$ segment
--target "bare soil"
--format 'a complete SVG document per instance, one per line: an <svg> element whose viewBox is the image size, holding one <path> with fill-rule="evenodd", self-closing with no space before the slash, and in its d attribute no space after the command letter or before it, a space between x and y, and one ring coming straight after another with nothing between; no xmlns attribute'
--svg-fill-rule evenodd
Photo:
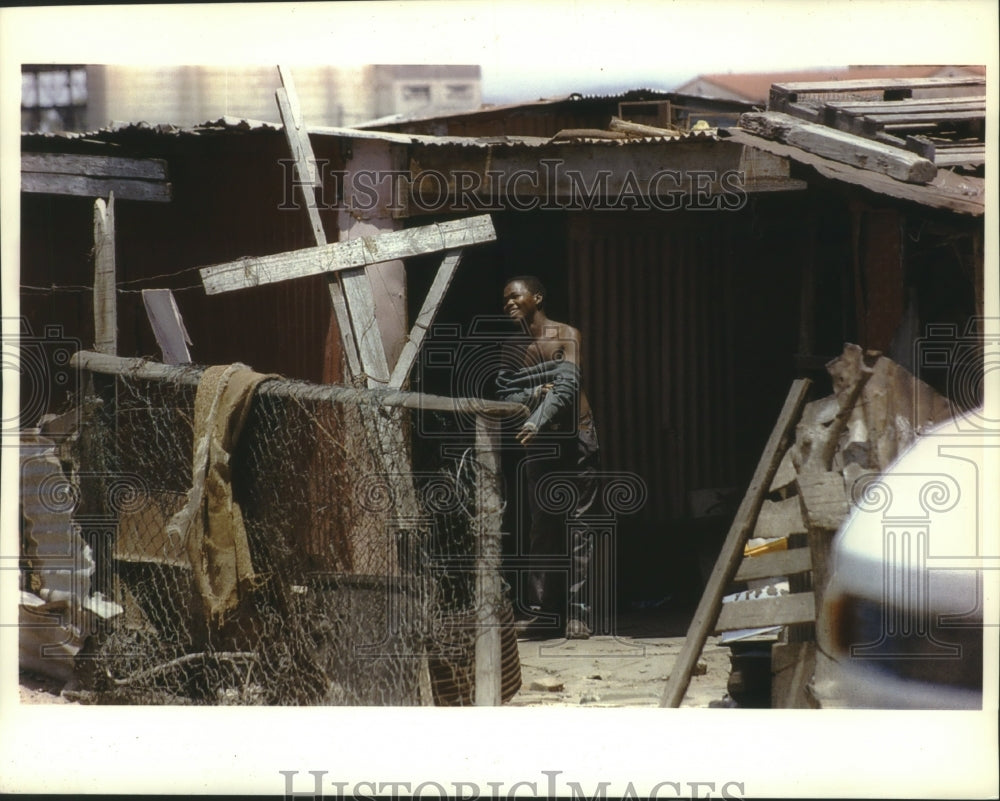
<svg viewBox="0 0 1000 801"><path fill-rule="evenodd" d="M680 622L667 615L633 614L621 620L615 632L585 640L569 640L558 638L543 640L522 638L518 642L522 673L522 688L510 702L509 706L527 706L658 707L668 679L685 640L684 633L676 633ZM681 706L705 708L735 706L728 696L726 687L730 671L729 648L719 645L717 637L710 637L705 645Z"/></svg>
<svg viewBox="0 0 1000 801"><path fill-rule="evenodd" d="M62 681L22 671L20 675L19 691L21 704L73 704L78 703L64 697L60 694L64 686Z"/></svg>
<svg viewBox="0 0 1000 801"><path fill-rule="evenodd" d="M669 676L684 643L686 617L670 614L632 613L621 618L614 632L584 640L519 638L518 644L523 686L508 705L518 707L578 706L609 707L658 707ZM709 637L681 706L702 708L734 706L726 687L730 671L729 649L719 645L717 637ZM20 703L25 704L78 704L62 694L63 682L23 671L20 676Z"/></svg>

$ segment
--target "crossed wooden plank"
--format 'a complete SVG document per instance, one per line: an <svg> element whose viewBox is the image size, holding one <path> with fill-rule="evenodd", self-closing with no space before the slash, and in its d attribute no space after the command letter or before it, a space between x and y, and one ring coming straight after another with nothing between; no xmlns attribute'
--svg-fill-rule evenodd
<svg viewBox="0 0 1000 801"><path fill-rule="evenodd" d="M297 95L289 71L279 66L282 85L275 94L295 166L296 177L306 205L317 246L263 257L248 258L201 268L201 278L208 295L320 274L327 276L332 304L343 342L350 374L355 381L363 377L368 387L402 387L461 259L461 248L497 239L491 218L487 215L376 235L338 243L327 243L312 189L322 184L322 176L316 172L313 151L301 116ZM391 374L375 315L374 300L365 266L439 251L447 252L426 300Z"/></svg>
<svg viewBox="0 0 1000 801"><path fill-rule="evenodd" d="M353 329L360 350L361 364L371 386L401 387L413 364L420 346L461 260L462 248L495 240L496 234L489 214L462 220L440 223L260 257L250 257L231 262L201 268L200 273L207 294L216 294L320 274L364 279L343 282L350 324L346 331ZM441 251L446 253L431 288L395 367L390 376L375 319L374 304L363 267L371 264Z"/></svg>

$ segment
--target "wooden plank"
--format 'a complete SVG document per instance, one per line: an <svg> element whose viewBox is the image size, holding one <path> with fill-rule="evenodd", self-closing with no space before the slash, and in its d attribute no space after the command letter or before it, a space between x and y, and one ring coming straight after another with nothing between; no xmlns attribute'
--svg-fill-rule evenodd
<svg viewBox="0 0 1000 801"><path fill-rule="evenodd" d="M426 334L432 325L445 294L456 272L462 257L462 250L447 251L421 309L389 379L389 387L394 388L401 388L405 382L413 365Z"/></svg>
<svg viewBox="0 0 1000 801"><path fill-rule="evenodd" d="M737 571L747 537L752 528L779 463L788 445L811 383L807 378L794 381L766 445L746 493L735 516L688 630L683 647L673 667L661 701L661 706L679 707L690 680L692 670L718 616L724 591Z"/></svg>
<svg viewBox="0 0 1000 801"><path fill-rule="evenodd" d="M101 198L96 200L94 206L94 228L95 270L93 300L93 305L95 340L95 351L113 355L117 353L117 306L114 205L115 195L111 193L106 204Z"/></svg>
<svg viewBox="0 0 1000 801"><path fill-rule="evenodd" d="M65 195L97 198L107 196L113 193L119 200L132 200L156 202L167 202L171 200L172 189L169 183L121 178L99 178L53 173L21 173L21 191L29 193Z"/></svg>
<svg viewBox="0 0 1000 801"><path fill-rule="evenodd" d="M937 113L883 114L869 114L854 119L851 131L863 135L870 135L882 129L898 131L909 128L926 127L932 125L938 128L945 128L953 124L966 125L977 122L985 122L985 110L970 110L968 111L956 111L945 114Z"/></svg>
<svg viewBox="0 0 1000 801"><path fill-rule="evenodd" d="M771 539L806 533L806 526L802 517L798 498L790 497L783 500L775 502L766 499L763 503L754 526L752 536L759 538Z"/></svg>
<svg viewBox="0 0 1000 801"><path fill-rule="evenodd" d="M143 303L155 337L162 353L162 361L167 364L184 364L192 362L187 346L191 341L171 290L167 289L143 289L142 294Z"/></svg>
<svg viewBox="0 0 1000 801"><path fill-rule="evenodd" d="M328 242L316 203L315 187L322 184L322 177L318 173L308 134L302 121L299 100L289 71L279 65L278 70L283 86L276 91L276 98L287 141L294 160L294 170L300 195L305 205L317 247L327 246ZM364 373L341 277L333 274L328 279L328 289L334 314L340 334L348 370L351 377L357 380ZM206 294L211 294L206 285Z"/></svg>
<svg viewBox="0 0 1000 801"><path fill-rule="evenodd" d="M824 110L822 106L812 103L788 103L780 110L785 113L800 119L811 122L820 123L824 123Z"/></svg>
<svg viewBox="0 0 1000 801"><path fill-rule="evenodd" d="M803 516L810 529L818 528L835 532L848 514L849 508L845 494L843 477L839 472L804 473L799 475L797 481Z"/></svg>
<svg viewBox="0 0 1000 801"><path fill-rule="evenodd" d="M812 565L810 552L808 548L794 548L789 550L779 551L743 559L733 581L741 582L759 579L796 575L811 570Z"/></svg>
<svg viewBox="0 0 1000 801"><path fill-rule="evenodd" d="M905 140L900 137L890 134L883 130L876 133L871 137L873 140L892 147L905 148Z"/></svg>
<svg viewBox="0 0 1000 801"><path fill-rule="evenodd" d="M985 149L979 152L961 152L955 153L943 152L939 152L934 159L936 165L940 167L965 166L977 166L985 164L986 158Z"/></svg>
<svg viewBox="0 0 1000 801"><path fill-rule="evenodd" d="M650 137L660 137L677 138L681 136L681 133L675 129L668 129L625 120L617 117L612 117L609 125L609 129L614 132L625 133L633 136Z"/></svg>
<svg viewBox="0 0 1000 801"><path fill-rule="evenodd" d="M985 143L966 144L960 143L951 144L947 142L938 141L935 143L935 155L945 155L958 157L963 155L973 157L982 156L985 152Z"/></svg>
<svg viewBox="0 0 1000 801"><path fill-rule="evenodd" d="M475 644L475 705L480 706L497 706L501 705L502 668L501 628L500 613L502 598L501 573L501 535L503 500L500 493L500 480L501 472L499 458L500 434L499 424L477 416L476 431L476 484L478 551L476 564L477 632Z"/></svg>
<svg viewBox="0 0 1000 801"><path fill-rule="evenodd" d="M799 120L788 115L775 112L754 112L741 115L740 128L770 140L779 141L831 160L886 175L901 181L912 183L927 183L935 177L937 170L933 163L915 154L820 125Z"/></svg>
<svg viewBox="0 0 1000 801"><path fill-rule="evenodd" d="M932 161L935 161L936 147L937 143L926 137L927 136L919 135L908 135L905 140L905 147L906 149Z"/></svg>
<svg viewBox="0 0 1000 801"><path fill-rule="evenodd" d="M937 150L941 152L966 152L971 153L982 152L985 148L985 142L973 139L959 140L949 140L938 138L933 141Z"/></svg>
<svg viewBox="0 0 1000 801"><path fill-rule="evenodd" d="M983 119L985 115L985 104L975 103L965 107L956 107L944 109L900 109L892 111L869 111L856 115L857 118L868 120L876 124L918 122L937 122L960 121Z"/></svg>
<svg viewBox="0 0 1000 801"><path fill-rule="evenodd" d="M783 457L769 488L769 492L774 493L784 491L794 483L797 474L793 463L792 450L788 450Z"/></svg>
<svg viewBox="0 0 1000 801"><path fill-rule="evenodd" d="M341 275L341 284L360 360L361 375L368 387L389 386L389 370L379 327L377 322L374 301L368 276L362 267L343 271Z"/></svg>
<svg viewBox="0 0 1000 801"><path fill-rule="evenodd" d="M355 338L353 334L350 316L342 284L339 276L334 275L328 278L328 290L341 338L342 346L350 378L358 378L363 374L358 350Z"/></svg>
<svg viewBox="0 0 1000 801"><path fill-rule="evenodd" d="M322 186L323 180L316 163L303 119L300 102L290 70L282 65L277 66L282 87L277 93L279 108L288 139L292 147L292 154L296 161L296 168L302 167L304 171L299 175L299 180L311 182L316 189Z"/></svg>
<svg viewBox="0 0 1000 801"><path fill-rule="evenodd" d="M884 99L887 93L892 97L903 98L916 89L964 88L985 87L985 76L956 76L954 77L932 77L915 79L903 78L881 78L810 82L791 82L771 85L768 109L780 110L781 105L797 102L800 94L844 93L882 90Z"/></svg>
<svg viewBox="0 0 1000 801"><path fill-rule="evenodd" d="M97 178L124 178L163 182L167 181L166 161L154 159L137 159L114 156L94 156L60 153L21 153L21 173L44 173L63 174Z"/></svg>
<svg viewBox="0 0 1000 801"><path fill-rule="evenodd" d="M821 609L826 588L832 574L831 553L832 541L837 531L819 527L811 527L807 535L808 549L811 555L812 571L812 587L817 606Z"/></svg>
<svg viewBox="0 0 1000 801"><path fill-rule="evenodd" d="M422 254L458 249L472 245L495 241L496 233L489 214L423 226L283 253L260 257L250 257L236 261L203 267L200 271L206 294L215 294L318 274L335 272Z"/></svg>
<svg viewBox="0 0 1000 801"><path fill-rule="evenodd" d="M812 593L795 593L747 601L739 601L723 604L715 628L716 633L720 632L780 625L790 625L815 621L815 601Z"/></svg>
<svg viewBox="0 0 1000 801"><path fill-rule="evenodd" d="M275 94L286 137L294 160L294 174L310 219L317 244L325 244L327 240L316 203L315 188L322 185L322 179L317 170L314 156L306 131L297 125L293 115L292 106L285 89L279 88Z"/></svg>
<svg viewBox="0 0 1000 801"><path fill-rule="evenodd" d="M903 137L914 131L923 132L929 135L941 135L940 129L945 127L944 135L948 134L947 127L935 120L922 123L906 123L898 124L886 123L877 128L870 135L873 139L899 147L905 148L905 141Z"/></svg>
<svg viewBox="0 0 1000 801"><path fill-rule="evenodd" d="M885 111L890 113L900 110L945 110L979 105L985 109L985 95L975 96L923 98L911 98L887 101L826 100L823 104L826 108L838 111L862 113Z"/></svg>

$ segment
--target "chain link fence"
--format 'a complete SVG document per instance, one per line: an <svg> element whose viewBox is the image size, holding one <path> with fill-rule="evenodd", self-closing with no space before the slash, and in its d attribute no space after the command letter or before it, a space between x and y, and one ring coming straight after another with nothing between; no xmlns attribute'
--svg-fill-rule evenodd
<svg viewBox="0 0 1000 801"><path fill-rule="evenodd" d="M124 609L94 632L77 658L77 674L88 695L98 703L257 704L469 705L474 701L476 642L483 632L476 592L477 552L484 519L482 482L499 480L477 461L474 438L447 412L405 408L377 393L270 378L259 384L241 414L222 419L233 449L209 468L230 495L215 498L208 488L189 532L177 524L197 485L204 410L197 395L206 370L121 360L134 366L91 375L79 433L62 459L79 499L73 517L98 563L91 584ZM509 700L521 684L510 603L493 600L490 619L501 624L503 700ZM425 426L455 431L451 449L416 438L413 454L386 453L387 443L406 441L405 433ZM236 517L243 526L209 532ZM412 460L420 469L394 472ZM383 436L395 427L397 438Z"/></svg>

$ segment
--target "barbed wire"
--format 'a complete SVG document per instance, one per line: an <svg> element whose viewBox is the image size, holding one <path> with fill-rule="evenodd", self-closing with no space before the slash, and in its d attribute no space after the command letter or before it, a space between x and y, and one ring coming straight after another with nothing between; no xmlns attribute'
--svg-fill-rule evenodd
<svg viewBox="0 0 1000 801"><path fill-rule="evenodd" d="M50 293L64 292L71 293L80 293L84 292L91 293L94 291L94 287L90 285L51 285L47 287L41 286L21 284L19 289L27 291L36 291ZM181 292L199 289L203 289L203 285L199 283L194 285L169 288L173 292ZM136 290L120 289L124 284L116 284L116 292L119 294L140 294L145 290L141 289ZM156 289L156 287L150 287L149 289Z"/></svg>

